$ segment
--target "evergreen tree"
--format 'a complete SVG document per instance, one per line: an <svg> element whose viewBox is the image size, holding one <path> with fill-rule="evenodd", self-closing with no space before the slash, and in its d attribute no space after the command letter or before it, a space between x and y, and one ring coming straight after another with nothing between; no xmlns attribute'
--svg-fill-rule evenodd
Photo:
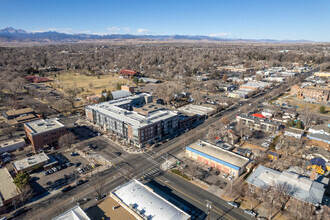
<svg viewBox="0 0 330 220"><path fill-rule="evenodd" d="M116 88L116 90L121 90L121 84L119 83L117 83Z"/></svg>
<svg viewBox="0 0 330 220"><path fill-rule="evenodd" d="M113 96L111 91L109 91L111 90L107 91L106 100L107 101L113 100Z"/></svg>

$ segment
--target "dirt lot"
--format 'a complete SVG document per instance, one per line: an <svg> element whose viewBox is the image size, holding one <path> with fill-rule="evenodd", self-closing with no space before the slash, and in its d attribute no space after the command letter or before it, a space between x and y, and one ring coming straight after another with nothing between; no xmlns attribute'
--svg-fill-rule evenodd
<svg viewBox="0 0 330 220"><path fill-rule="evenodd" d="M70 72L72 73L60 73L62 74L55 77L49 77L54 81L47 84L53 84L54 88L58 89L63 92L63 89L70 88L75 88L84 89L80 95L83 98L89 95L93 95L101 93L102 90L105 89L113 91L116 90L117 83L134 85L132 81L128 79L120 79L116 73L114 76L106 75L93 76L89 76L82 74L76 73ZM63 88L58 88L57 85L59 85Z"/></svg>

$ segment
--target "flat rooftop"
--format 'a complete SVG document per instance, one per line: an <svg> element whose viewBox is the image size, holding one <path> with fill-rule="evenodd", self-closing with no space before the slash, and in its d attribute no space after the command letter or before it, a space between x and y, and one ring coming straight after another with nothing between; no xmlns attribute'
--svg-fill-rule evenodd
<svg viewBox="0 0 330 220"><path fill-rule="evenodd" d="M189 104L190 105L188 105L178 108L178 112L179 111L191 114L202 115L207 115L207 114L212 112L213 110L214 112L214 108L210 107L205 107L205 106Z"/></svg>
<svg viewBox="0 0 330 220"><path fill-rule="evenodd" d="M25 158L21 160L12 162L13 165L17 171L23 170L38 165L42 163L48 162L50 159L45 153L41 153L30 157Z"/></svg>
<svg viewBox="0 0 330 220"><path fill-rule="evenodd" d="M192 149L201 153L205 155L206 156L210 156L216 159L221 163L227 163L229 166L232 165L237 168L241 168L248 164L250 160L248 158L241 156L229 151L222 149L221 148L211 144L204 141L198 141L186 147L187 151Z"/></svg>
<svg viewBox="0 0 330 220"><path fill-rule="evenodd" d="M52 219L55 220L90 220L90 219L87 215L80 207L81 206L76 206L71 209L70 209L58 216Z"/></svg>
<svg viewBox="0 0 330 220"><path fill-rule="evenodd" d="M19 191L15 184L13 183L13 179L12 177L6 168L0 168L0 206L1 206L2 201L2 197L4 201L5 201L19 194Z"/></svg>
<svg viewBox="0 0 330 220"><path fill-rule="evenodd" d="M26 114L34 112L35 111L31 108L23 108L21 109L14 110L10 110L4 113L7 114L5 115L12 116Z"/></svg>
<svg viewBox="0 0 330 220"><path fill-rule="evenodd" d="M166 200L138 181L134 179L127 183L117 188L111 192L111 196L119 200L127 206L132 208L130 210L137 214L142 212L146 216L151 220L186 220L190 219L190 215L189 215Z"/></svg>
<svg viewBox="0 0 330 220"><path fill-rule="evenodd" d="M21 143L25 143L25 140L23 138L19 137L20 138L16 138L0 142L0 148L6 147L14 144Z"/></svg>
<svg viewBox="0 0 330 220"><path fill-rule="evenodd" d="M163 120L165 120L178 115L178 113L174 111L157 109L154 111L146 115L139 114L138 112L132 111L127 110L117 106L119 105L130 104L134 99L138 99L146 96L147 94L140 96L132 96L125 98L116 100L88 106L85 108L92 109L102 114L125 122L133 126L133 128L138 129L156 122ZM144 110L148 110L147 106ZM144 106L141 109L143 110Z"/></svg>
<svg viewBox="0 0 330 220"><path fill-rule="evenodd" d="M54 129L66 127L56 119L41 119L39 120L33 121L25 123L25 125L31 129L34 134L40 133L53 130Z"/></svg>
<svg viewBox="0 0 330 220"><path fill-rule="evenodd" d="M250 175L246 181L248 183L256 186L261 188L268 186L272 186L276 184L282 184L284 183L292 186L292 191L287 193L289 194L297 199L308 202L313 204L317 204L322 202L323 195L325 191L324 187L328 184L321 183L323 182L313 181L307 177L305 177L294 172L287 170L283 171L282 173L272 169L259 165L255 171Z"/></svg>
<svg viewBox="0 0 330 220"><path fill-rule="evenodd" d="M106 219L117 219L130 220L136 219L136 217L126 209L122 206L119 206L117 201L116 201L111 197L109 197L104 200L96 206L94 206L90 208L86 211L88 215L92 219L102 219L103 216ZM115 206L115 209L111 208Z"/></svg>
<svg viewBox="0 0 330 220"><path fill-rule="evenodd" d="M263 119L249 115L243 114L241 114L237 117L240 117L244 119L251 120L252 120L257 123L268 124L274 125L278 125L278 127L281 123L274 121L266 119Z"/></svg>

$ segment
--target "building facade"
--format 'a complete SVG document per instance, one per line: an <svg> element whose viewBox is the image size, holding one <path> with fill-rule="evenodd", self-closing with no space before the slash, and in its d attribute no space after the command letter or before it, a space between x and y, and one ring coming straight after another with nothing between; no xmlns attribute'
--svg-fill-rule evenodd
<svg viewBox="0 0 330 220"><path fill-rule="evenodd" d="M239 122L243 125L250 128L251 129L256 130L260 130L268 132L275 132L279 129L281 124L278 122L273 121L256 117L244 114L239 114L241 115L237 115L237 122Z"/></svg>
<svg viewBox="0 0 330 220"><path fill-rule="evenodd" d="M296 97L301 99L305 99L309 101L328 102L330 97L330 88L325 87L309 86L304 87L297 85L295 85L291 87L290 94L296 96Z"/></svg>
<svg viewBox="0 0 330 220"><path fill-rule="evenodd" d="M43 119L39 120L26 123L24 125L26 136L28 138L32 145L34 152L37 153L39 149L41 149L46 145L51 145L57 142L61 136L67 133L67 131L64 125L60 123L57 119Z"/></svg>
<svg viewBox="0 0 330 220"><path fill-rule="evenodd" d="M248 158L244 157L211 144L204 141L198 141L186 147L186 151L185 152L186 156L193 159L210 166L220 171L228 174L236 178L240 176L245 170L250 161Z"/></svg>
<svg viewBox="0 0 330 220"><path fill-rule="evenodd" d="M179 128L179 120L178 113L173 111L160 109L152 110L148 110L140 109L144 104L152 102L152 96L145 94L141 94L121 99L88 106L85 108L86 115L86 119L93 123L100 125L104 130L112 132L125 139L130 143L142 148L147 143L157 142L165 136L172 134Z"/></svg>

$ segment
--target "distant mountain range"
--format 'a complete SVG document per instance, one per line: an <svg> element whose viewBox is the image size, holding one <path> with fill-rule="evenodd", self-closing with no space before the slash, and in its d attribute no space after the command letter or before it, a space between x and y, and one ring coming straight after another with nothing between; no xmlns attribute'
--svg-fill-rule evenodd
<svg viewBox="0 0 330 220"><path fill-rule="evenodd" d="M7 28L0 30L0 43L10 43L21 42L30 43L28 42L37 43L62 43L83 42L90 41L88 42L99 41L120 41L129 40L152 41L206 41L229 42L253 42L276 43L301 43L310 42L312 41L300 40L289 40L281 41L269 39L261 39L257 40L253 39L245 39L223 38L212 37L208 36L190 35L142 35L120 34L99 35L93 34L69 34L56 32L52 31L46 32L28 32L20 29L16 29L11 27L7 27Z"/></svg>

